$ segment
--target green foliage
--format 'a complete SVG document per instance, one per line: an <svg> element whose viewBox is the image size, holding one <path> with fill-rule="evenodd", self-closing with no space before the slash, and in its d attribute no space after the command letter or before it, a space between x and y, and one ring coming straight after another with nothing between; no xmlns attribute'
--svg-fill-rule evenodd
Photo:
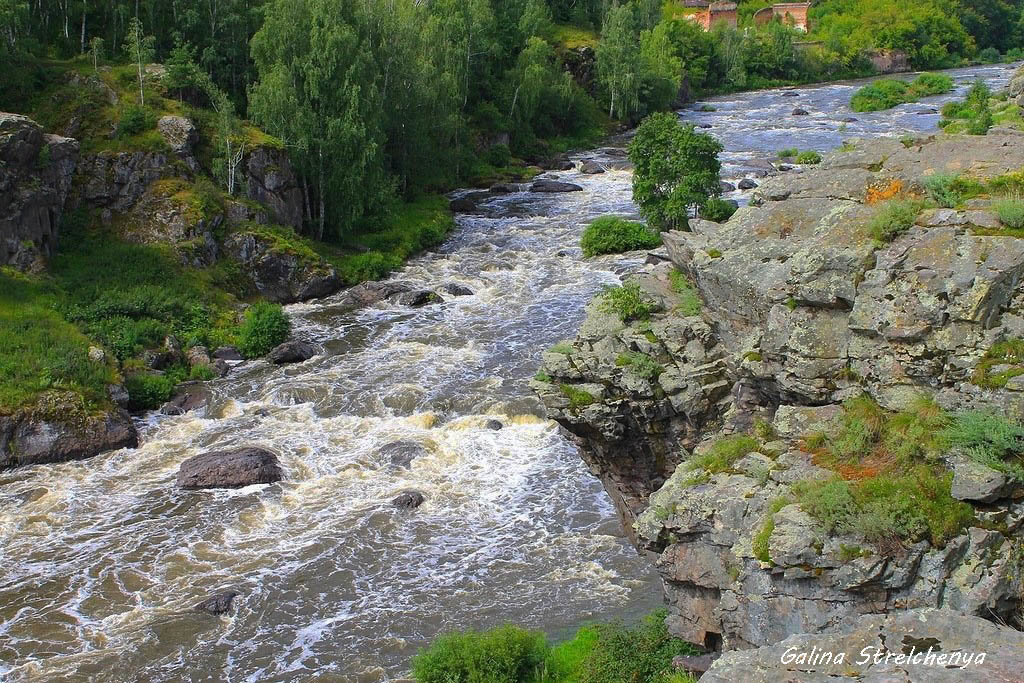
<svg viewBox="0 0 1024 683"><path fill-rule="evenodd" d="M658 376L664 372L664 367L653 358L647 354L638 352L627 352L618 355L616 359L616 365L620 367L624 367L628 368L638 376L644 379L651 381L655 380Z"/></svg>
<svg viewBox="0 0 1024 683"><path fill-rule="evenodd" d="M672 660L676 656L694 654L697 650L692 646L669 635L665 623L666 612L661 609L643 619L640 623L630 627L620 623L599 624L594 627L598 635L593 648L581 665L577 679L568 680L608 683L635 683L641 681L661 681L670 680L662 677L670 673Z"/></svg>
<svg viewBox="0 0 1024 683"><path fill-rule="evenodd" d="M290 330L290 321L280 305L267 302L258 302L248 308L238 334L238 348L243 355L248 358L255 358L266 354L275 347L287 340Z"/></svg>
<svg viewBox="0 0 1024 683"><path fill-rule="evenodd" d="M696 288L690 280L680 271L674 269L669 272L669 278L671 290L680 297L676 310L684 316L695 316L700 314L703 304L698 293Z"/></svg>
<svg viewBox="0 0 1024 683"><path fill-rule="evenodd" d="M143 107L134 105L128 105L124 109L118 122L117 133L118 137L132 137L155 127L156 123L156 119L150 111Z"/></svg>
<svg viewBox="0 0 1024 683"><path fill-rule="evenodd" d="M1013 367L996 373L992 370L998 365L1024 366L1024 339L1010 339L992 344L979 362L972 377L972 383L985 388L996 389L1005 387L1008 381L1015 376L1024 375L1024 367Z"/></svg>
<svg viewBox="0 0 1024 683"><path fill-rule="evenodd" d="M675 114L664 113L651 115L639 127L629 147L629 158L635 165L633 184L633 197L649 224L660 229L672 229L686 226L691 210L704 204L709 197L720 194L718 153L723 149L720 143L710 136L696 132L692 126L683 126Z"/></svg>
<svg viewBox="0 0 1024 683"><path fill-rule="evenodd" d="M1018 423L995 414L971 412L955 416L942 433L942 437L950 446L958 448L966 455L975 461L1008 475L1019 482L1024 483L1024 428Z"/></svg>
<svg viewBox="0 0 1024 683"><path fill-rule="evenodd" d="M808 150L800 153L795 159L796 163L806 165L816 165L822 162L821 154L813 150Z"/></svg>
<svg viewBox="0 0 1024 683"><path fill-rule="evenodd" d="M939 74L923 74L910 83L894 79L881 79L863 87L854 94L850 107L857 112L864 112L888 109L902 104L917 101L921 98L950 92L953 88L953 78Z"/></svg>
<svg viewBox="0 0 1024 683"><path fill-rule="evenodd" d="M777 154L777 158L782 159L795 158L801 151L797 148L786 148L781 150Z"/></svg>
<svg viewBox="0 0 1024 683"><path fill-rule="evenodd" d="M126 376L124 385L129 395L129 408L133 411L151 410L158 408L172 397L174 389L177 383L173 377L163 374L136 373Z"/></svg>
<svg viewBox="0 0 1024 683"><path fill-rule="evenodd" d="M1007 227L1016 230L1024 229L1024 201L1017 199L1004 199L994 203L993 208L998 216L1001 223Z"/></svg>
<svg viewBox="0 0 1024 683"><path fill-rule="evenodd" d="M88 356L90 341L79 329L65 320L56 309L61 297L60 292L47 283L0 267L0 416L31 404L44 392L56 389L75 391L84 397L88 409L109 404L106 386L119 380L116 370L108 363L91 361Z"/></svg>
<svg viewBox="0 0 1024 683"><path fill-rule="evenodd" d="M415 656L412 662L412 674L419 683L519 683L535 680L548 652L544 634L529 631L512 625L507 625L486 631L455 633L439 636L432 645Z"/></svg>
<svg viewBox="0 0 1024 683"><path fill-rule="evenodd" d="M600 297L599 308L604 312L614 314L621 320L627 323L633 320L645 320L649 318L650 314L656 310L656 305L647 298L637 283L628 283L621 286L606 287Z"/></svg>
<svg viewBox="0 0 1024 683"><path fill-rule="evenodd" d="M762 526L754 536L752 540L752 551L755 557L762 562L771 562L770 553L770 538L775 526L774 519L774 515L791 502L787 497L777 497L771 501L765 513L766 517Z"/></svg>
<svg viewBox="0 0 1024 683"><path fill-rule="evenodd" d="M732 435L718 439L704 454L693 457L687 464L688 469L697 470L702 470L712 473L725 472L731 470L736 461L751 452L760 451L760 443L754 438L747 435Z"/></svg>
<svg viewBox="0 0 1024 683"><path fill-rule="evenodd" d="M560 384L560 389L565 396L569 399L571 408L575 410L586 407L597 401L596 397L584 390L579 389L569 384Z"/></svg>
<svg viewBox="0 0 1024 683"><path fill-rule="evenodd" d="M869 230L873 238L880 242L889 242L911 228L914 224L923 207L921 202L913 200L890 200L881 204L877 209L869 225Z"/></svg>
<svg viewBox="0 0 1024 683"><path fill-rule="evenodd" d="M977 182L956 174L938 173L924 179L925 188L929 198L940 206L946 208L954 208L967 199L980 193L983 189Z"/></svg>
<svg viewBox="0 0 1024 683"><path fill-rule="evenodd" d="M802 508L821 522L828 532L853 534L867 541L891 548L927 539L934 545L940 547L974 521L973 507L954 499L950 494L952 474L938 473L928 466L918 466L905 474L886 474L854 482L837 479L798 483L793 490Z"/></svg>
<svg viewBox="0 0 1024 683"><path fill-rule="evenodd" d="M565 355L571 355L574 350L571 343L567 341L561 341L552 346L547 352Z"/></svg>
<svg viewBox="0 0 1024 683"><path fill-rule="evenodd" d="M537 381L545 383L552 383L553 379L550 375L543 371L538 371L533 378Z"/></svg>
<svg viewBox="0 0 1024 683"><path fill-rule="evenodd" d="M621 253L634 250L654 248L661 245L661 237L647 228L644 224L627 220L613 216L604 216L595 220L585 229L581 239L581 247L585 256L589 257L604 254Z"/></svg>
<svg viewBox="0 0 1024 683"><path fill-rule="evenodd" d="M978 55L978 60L984 64L994 64L999 63L1002 59L998 49L990 46L980 51Z"/></svg>
<svg viewBox="0 0 1024 683"><path fill-rule="evenodd" d="M699 214L703 218L711 221L720 223L725 222L738 210L737 206L731 202L717 198L710 198L703 203L699 210Z"/></svg>

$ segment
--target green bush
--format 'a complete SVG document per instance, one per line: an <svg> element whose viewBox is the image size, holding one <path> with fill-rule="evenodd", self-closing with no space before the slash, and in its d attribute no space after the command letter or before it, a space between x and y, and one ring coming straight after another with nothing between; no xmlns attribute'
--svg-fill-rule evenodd
<svg viewBox="0 0 1024 683"><path fill-rule="evenodd" d="M665 680L661 678L672 673L672 661L675 656L695 654L697 650L691 645L669 635L665 622L666 612L662 609L646 617L637 625L629 627L621 623L600 624L594 627L597 637L592 649L581 665L578 677L567 679L597 683L634 683Z"/></svg>
<svg viewBox="0 0 1024 683"><path fill-rule="evenodd" d="M942 207L947 208L953 208L962 202L964 198L957 186L958 176L954 174L937 173L926 178L924 182L926 191L930 199L934 201Z"/></svg>
<svg viewBox="0 0 1024 683"><path fill-rule="evenodd" d="M129 105L124 108L118 123L117 134L118 137L130 137L151 129L155 126L156 122L155 118L151 112L143 107L135 105Z"/></svg>
<svg viewBox="0 0 1024 683"><path fill-rule="evenodd" d="M560 385L560 389L565 396L569 399L571 408L576 409L583 408L596 402L596 397L584 390L576 388L572 385L564 383Z"/></svg>
<svg viewBox="0 0 1024 683"><path fill-rule="evenodd" d="M647 354L636 352L621 353L616 359L616 365L620 367L626 367L640 377L651 381L655 380L658 376L664 372L664 367L659 364L656 360Z"/></svg>
<svg viewBox="0 0 1024 683"><path fill-rule="evenodd" d="M881 242L889 242L899 235L911 228L914 224L923 207L921 203L913 200L891 200L882 204L872 218L869 227L872 237Z"/></svg>
<svg viewBox="0 0 1024 683"><path fill-rule="evenodd" d="M781 159L794 158L799 155L800 151L798 148L786 148L781 150L777 153L777 157Z"/></svg>
<svg viewBox="0 0 1024 683"><path fill-rule="evenodd" d="M921 75L911 83L893 79L882 79L863 87L855 93L851 101L851 108L858 112L878 111L891 108L906 103L917 101L921 98L950 92L954 86L953 78L940 74L926 74Z"/></svg>
<svg viewBox="0 0 1024 683"><path fill-rule="evenodd" d="M1001 223L1007 227L1016 230L1024 229L1024 201L1017 199L1004 199L996 202L993 207L997 214Z"/></svg>
<svg viewBox="0 0 1024 683"><path fill-rule="evenodd" d="M821 163L822 159L821 155L816 151L812 150L808 150L800 153L795 159L796 163L807 165L816 165Z"/></svg>
<svg viewBox="0 0 1024 683"><path fill-rule="evenodd" d="M973 522L973 507L953 499L950 493L952 477L951 473L937 473L928 466L917 466L905 474L884 474L857 481L837 479L798 483L793 489L802 508L809 514L819 520L829 533L854 534L867 541L893 548L927 539L939 548Z"/></svg>
<svg viewBox="0 0 1024 683"><path fill-rule="evenodd" d="M985 388L995 389L1005 387L1009 379L1024 374L1024 369L1013 367L997 373L992 372L995 366L1006 364L1013 366L1019 366L1024 365L1024 339L1009 339L992 345L978 363L972 378L972 383Z"/></svg>
<svg viewBox="0 0 1024 683"><path fill-rule="evenodd" d="M126 377L124 385L129 395L129 408L134 411L150 410L158 408L170 399L177 383L171 376L163 374L135 373Z"/></svg>
<svg viewBox="0 0 1024 683"><path fill-rule="evenodd" d="M497 168L501 168L507 166L510 162L512 158L512 154L508 146L504 144L498 144L487 149L484 155L484 160L489 164Z"/></svg>
<svg viewBox="0 0 1024 683"><path fill-rule="evenodd" d="M543 634L526 630L511 624L486 631L478 632L452 633L440 636L432 645L415 656L412 661L412 672L415 680L421 683L528 683L538 679L547 654L547 645Z"/></svg>
<svg viewBox="0 0 1024 683"><path fill-rule="evenodd" d="M728 220L738 209L736 205L729 201L716 198L711 198L704 202L699 211L700 216L705 219L718 223L722 223Z"/></svg>
<svg viewBox="0 0 1024 683"><path fill-rule="evenodd" d="M633 320L645 320L649 318L651 313L656 310L656 306L644 294L639 285L631 282L621 286L611 287L606 287L600 297L599 308L604 312L614 314L623 322L627 323Z"/></svg>
<svg viewBox="0 0 1024 683"><path fill-rule="evenodd" d="M290 332L290 321L280 305L266 302L258 302L248 308L238 334L238 348L246 358L255 358L264 355L287 339Z"/></svg>
<svg viewBox="0 0 1024 683"><path fill-rule="evenodd" d="M1002 59L998 49L990 46L980 51L978 55L978 60L984 64L994 64L999 63Z"/></svg>
<svg viewBox="0 0 1024 683"><path fill-rule="evenodd" d="M621 253L636 250L654 248L660 246L662 238L641 223L626 220L612 216L604 216L595 220L585 229L581 239L581 247L585 256L590 257L603 254Z"/></svg>
<svg viewBox="0 0 1024 683"><path fill-rule="evenodd" d="M973 460L1004 473L1024 484L1024 427L1001 416L987 413L965 413L954 417L947 428L942 433L942 437L949 445L956 447Z"/></svg>

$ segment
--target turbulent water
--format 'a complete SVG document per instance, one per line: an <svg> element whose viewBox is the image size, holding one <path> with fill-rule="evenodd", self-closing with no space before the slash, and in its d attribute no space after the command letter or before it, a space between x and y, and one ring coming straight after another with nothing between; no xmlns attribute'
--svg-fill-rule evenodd
<svg viewBox="0 0 1024 683"><path fill-rule="evenodd" d="M212 384L216 397L207 416L149 417L141 426L144 446L76 463L31 468L0 474L0 677L5 680L200 681L382 681L403 675L415 650L443 630L517 622L561 635L585 620L635 616L661 600L650 565L622 539L613 509L566 439L547 420L526 386L544 348L573 335L582 317L582 303L642 260L643 254L583 261L577 244L586 222L606 213L633 215L627 171L585 177L573 171L557 175L584 186L584 192L562 195L512 194L485 202L486 216L459 216L457 229L439 251L419 257L393 277L421 288L460 282L475 293L414 310L390 303L351 313L335 298L290 307L298 337L318 342L323 353L305 364L277 368L255 361ZM743 177L781 148L831 150L847 137L935 130L939 98L877 114L851 114L846 105L857 83L800 89L798 98L767 91L714 99L715 112L681 112L724 141L725 177ZM180 461L204 450L242 445L263 445L280 454L287 481L230 492L179 492L173 482ZM233 615L217 618L190 609L200 600L226 588L240 591ZM978 76L998 87L1009 79L1010 66L955 70L960 93ZM386 446L411 441L425 450L407 469L391 465ZM412 513L396 512L388 501L404 488L424 491L428 502ZM488 429L489 418L503 422L503 430ZM797 106L811 115L791 116Z"/></svg>

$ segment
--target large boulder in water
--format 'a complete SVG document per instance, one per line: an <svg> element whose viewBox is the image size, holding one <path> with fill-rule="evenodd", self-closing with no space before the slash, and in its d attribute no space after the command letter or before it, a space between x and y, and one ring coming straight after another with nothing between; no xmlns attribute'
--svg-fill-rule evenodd
<svg viewBox="0 0 1024 683"><path fill-rule="evenodd" d="M429 454L428 450L423 446L413 441L404 440L400 440L383 445L380 450L380 454L394 467L403 468L408 469L413 461L417 458Z"/></svg>
<svg viewBox="0 0 1024 683"><path fill-rule="evenodd" d="M278 482L282 479L283 473L276 455L265 449L254 447L244 447L239 449L209 452L189 458L181 464L177 477L177 483L180 488L187 490L226 488L239 488L255 484L266 484Z"/></svg>
<svg viewBox="0 0 1024 683"><path fill-rule="evenodd" d="M550 180L538 180L531 185L529 191L536 193L554 193L575 192L584 190L581 186L572 183Z"/></svg>
<svg viewBox="0 0 1024 683"><path fill-rule="evenodd" d="M580 164L580 172L589 175L601 174L605 173L605 169L601 164L594 160L586 160Z"/></svg>
<svg viewBox="0 0 1024 683"><path fill-rule="evenodd" d="M401 510L410 510L415 509L422 505L425 501L425 497L421 492L413 490L408 490L400 493L397 497L392 500L392 504L397 508Z"/></svg>
<svg viewBox="0 0 1024 683"><path fill-rule="evenodd" d="M301 362L305 361L316 355L316 348L311 343L292 340L283 343L275 348L268 354L267 359L271 362L278 365Z"/></svg>
<svg viewBox="0 0 1024 683"><path fill-rule="evenodd" d="M237 591L231 590L210 597L194 606L196 610L213 615L220 615L230 612L233 601L239 594Z"/></svg>

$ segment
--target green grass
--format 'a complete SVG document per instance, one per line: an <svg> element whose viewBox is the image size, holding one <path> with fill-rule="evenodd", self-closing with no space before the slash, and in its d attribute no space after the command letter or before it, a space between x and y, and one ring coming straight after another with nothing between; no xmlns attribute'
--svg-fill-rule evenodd
<svg viewBox="0 0 1024 683"><path fill-rule="evenodd" d="M795 159L796 163L804 165L816 165L821 163L822 159L821 155L817 151L811 150L806 150L797 155Z"/></svg>
<svg viewBox="0 0 1024 683"><path fill-rule="evenodd" d="M96 362L89 359L88 350L91 342L81 330L61 316L57 309L62 300L61 293L48 281L30 277L5 268L0 268L0 414L10 414L35 402L43 392L54 390L70 390L82 395L88 409L97 409L110 405L106 385L119 382L118 372L110 362Z"/></svg>
<svg viewBox="0 0 1024 683"><path fill-rule="evenodd" d="M691 655L699 652L693 646L669 635L665 624L666 610L658 610L633 625L616 622L591 624L581 627L572 639L550 646L542 633L508 625L481 631L456 632L442 635L415 656L412 663L413 678L419 683L694 683L694 678L672 671L672 660L678 655Z"/></svg>
<svg viewBox="0 0 1024 683"><path fill-rule="evenodd" d="M976 367L971 380L975 385L990 389L999 389L1005 387L1010 378L1024 374L1024 369L1014 368L997 373L991 372L995 366L1004 364L1024 366L1024 339L1011 339L993 344L986 352Z"/></svg>
<svg viewBox="0 0 1024 683"><path fill-rule="evenodd" d="M584 231L580 242L585 258L605 254L621 253L635 250L655 248L661 245L661 237L641 223L627 220L613 216L603 216L592 222Z"/></svg>
<svg viewBox="0 0 1024 683"><path fill-rule="evenodd" d="M929 198L943 208L955 208L967 200L984 193L988 188L980 182L971 178L957 174L938 173L925 178L924 183L925 189Z"/></svg>
<svg viewBox="0 0 1024 683"><path fill-rule="evenodd" d="M596 402L597 398L588 392L577 388L572 385L564 383L560 385L560 389L565 396L569 399L571 408L575 410L589 406Z"/></svg>
<svg viewBox="0 0 1024 683"><path fill-rule="evenodd" d="M888 243L911 228L924 207L923 203L915 200L901 200L897 199L884 202L877 209L869 224L869 230L873 238L879 242Z"/></svg>
<svg viewBox="0 0 1024 683"><path fill-rule="evenodd" d="M850 105L854 112L863 112L885 110L906 103L914 102L924 97L942 94L952 91L954 86L952 78L938 74L923 74L910 83L895 79L881 79L859 89L852 98Z"/></svg>
<svg viewBox="0 0 1024 683"><path fill-rule="evenodd" d="M943 440L950 445L959 449L972 460L1008 475L1020 483L1024 483L1024 427L1001 416L987 413L970 412L955 416L942 433Z"/></svg>
<svg viewBox="0 0 1024 683"><path fill-rule="evenodd" d="M694 284L680 271L674 269L669 272L670 287L673 292L678 295L680 301L675 309L685 317L700 315L703 305L698 292Z"/></svg>
<svg viewBox="0 0 1024 683"><path fill-rule="evenodd" d="M566 355L572 354L574 350L570 341L562 341L557 343L547 350L548 352Z"/></svg>
<svg viewBox="0 0 1024 683"><path fill-rule="evenodd" d="M837 478L830 480L798 483L793 490L802 508L821 522L829 533L851 534L891 550L926 539L936 547L943 547L947 541L960 533L975 520L971 505L953 499L950 493L952 474L936 472L933 468L921 465L903 473L889 473L857 481L849 481Z"/></svg>
<svg viewBox="0 0 1024 683"><path fill-rule="evenodd" d="M311 241L310 246L335 267L345 285L353 285L364 281L381 279L400 267L410 257L422 251L436 246L442 242L454 226L454 221L446 199L439 195L429 195L412 202L399 205L381 226L376 226L373 231L357 232L347 237L343 244L335 246Z"/></svg>
<svg viewBox="0 0 1024 683"><path fill-rule="evenodd" d="M752 540L752 551L757 559L763 562L771 562L769 551L770 538L775 526L774 519L774 515L791 502L787 497L777 497L771 501L766 512L766 517L762 526L754 536Z"/></svg>
<svg viewBox="0 0 1024 683"><path fill-rule="evenodd" d="M736 462L750 452L760 451L760 445L756 438L746 435L732 435L720 438L704 454L695 456L688 461L687 468L693 470L702 470L709 473L717 473L730 471Z"/></svg>
<svg viewBox="0 0 1024 683"><path fill-rule="evenodd" d="M777 156L780 159L795 158L801 151L797 148L786 148L778 151Z"/></svg>
<svg viewBox="0 0 1024 683"><path fill-rule="evenodd" d="M699 213L700 217L711 221L721 223L727 221L738 209L733 203L719 198L708 198L700 208Z"/></svg>
<svg viewBox="0 0 1024 683"><path fill-rule="evenodd" d="M658 376L664 372L664 367L653 358L647 354L636 352L626 352L618 355L616 359L616 366L628 368L637 375L642 378L651 381L655 380Z"/></svg>
<svg viewBox="0 0 1024 683"><path fill-rule="evenodd" d="M1002 224L1007 227L1014 230L1019 230L1024 229L1024 201L1017 199L1004 199L995 202L992 207Z"/></svg>
<svg viewBox="0 0 1024 683"><path fill-rule="evenodd" d="M551 35L551 42L555 45L565 49L575 49L581 47L588 47L595 48L599 41L599 36L595 31L571 24L556 24L552 26Z"/></svg>
<svg viewBox="0 0 1024 683"><path fill-rule="evenodd" d="M621 286L607 287L600 296L599 308L604 312L614 314L621 320L627 323L633 320L647 320L656 309L656 305L648 299L639 286L633 282Z"/></svg>

